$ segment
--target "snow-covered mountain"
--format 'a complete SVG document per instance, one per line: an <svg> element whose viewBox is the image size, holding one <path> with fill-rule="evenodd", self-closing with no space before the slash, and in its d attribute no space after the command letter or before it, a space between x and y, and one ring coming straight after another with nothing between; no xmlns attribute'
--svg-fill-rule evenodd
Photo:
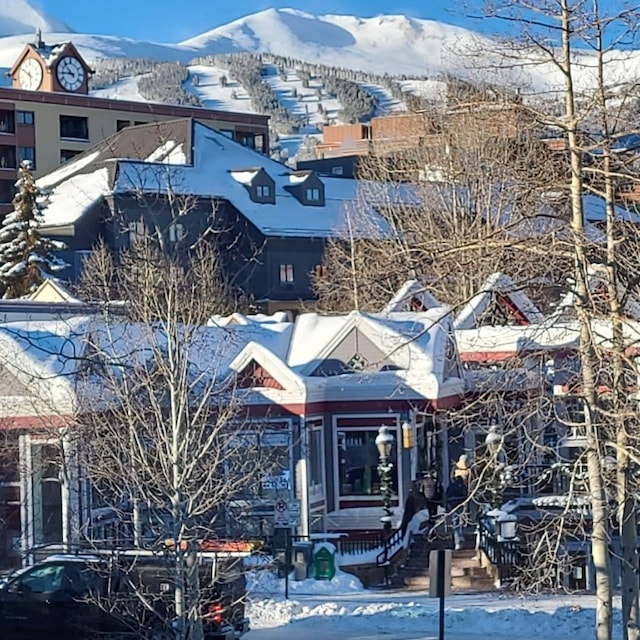
<svg viewBox="0 0 640 640"><path fill-rule="evenodd" d="M381 74L422 76L433 77L440 73L501 84L531 85L537 89L548 89L561 84L562 78L555 66L532 64L523 52L523 65L515 65L512 51L508 61L508 70L490 72L499 65L500 46L482 34L440 22L397 15L384 15L366 19L348 15L316 15L292 9L270 9L252 14L179 43L161 43L104 35L71 33L66 25L34 9L33 0L0 0L0 33L14 34L8 37L0 37L0 67L10 67L26 42L32 40L35 26L41 28L46 41L72 40L88 61L106 57L143 57L187 63L197 56L245 51L269 53L302 60ZM612 80L638 74L640 69L640 55L632 50L613 58L610 73ZM592 74L584 54L581 65L575 69L577 86L591 82Z"/></svg>
<svg viewBox="0 0 640 640"><path fill-rule="evenodd" d="M44 32L72 32L71 28L61 21L55 18L50 16L40 9L36 8L30 0L0 0L0 36L10 36L28 33L33 33L35 29L39 28Z"/></svg>
<svg viewBox="0 0 640 640"><path fill-rule="evenodd" d="M113 56L145 57L186 63L196 56L246 51L267 53L380 74L430 76L440 72L468 75L471 57L463 54L481 47L485 52L496 48L488 39L469 30L429 20L409 18L402 15L387 15L365 19L348 15L315 15L291 9L270 9L253 14L179 43L162 43L144 41L107 35L71 33L66 25L35 10L29 0L0 0L0 35L5 32L10 37L0 37L0 66L9 67L26 42L32 40L35 27L41 28L46 41L52 42L71 39L88 61Z"/></svg>
<svg viewBox="0 0 640 640"><path fill-rule="evenodd" d="M464 61L456 57L456 51L472 48L487 40L468 30L428 20L409 18L402 15L386 15L365 19L347 15L328 15L318 16L291 9L268 9L219 27L181 43L185 47L194 48L206 55L234 51L266 52L334 66L341 66L379 73L426 75L458 66Z"/></svg>

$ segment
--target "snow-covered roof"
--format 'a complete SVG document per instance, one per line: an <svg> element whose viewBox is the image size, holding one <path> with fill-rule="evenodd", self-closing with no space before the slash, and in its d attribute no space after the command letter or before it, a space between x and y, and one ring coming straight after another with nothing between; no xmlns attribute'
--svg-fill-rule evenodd
<svg viewBox="0 0 640 640"><path fill-rule="evenodd" d="M376 385L394 386L434 399L458 394L462 388L455 389L456 383L452 378L448 387L445 383L446 358L451 356L448 349L452 333L449 309L441 307L420 312L401 312L376 314L354 311L349 314L335 316L306 313L297 317L287 360L288 365L301 375L309 377L352 330L357 328L380 349L386 361L396 366L397 370L381 370L374 374L364 372L360 375L352 373L323 377L323 383L326 389L333 387L340 389L359 387L361 391ZM367 391L371 397L375 395L371 388Z"/></svg>
<svg viewBox="0 0 640 640"><path fill-rule="evenodd" d="M544 315L524 292L521 287L516 285L510 277L500 272L496 272L488 277L481 287L479 292L474 295L460 311L453 322L456 329L468 329L476 327L479 320L492 302L494 293L506 296L521 314L528 323L539 323L544 321Z"/></svg>
<svg viewBox="0 0 640 640"><path fill-rule="evenodd" d="M382 310L382 313L387 313L403 311L416 311L443 307L444 305L424 287L421 283L416 280L408 280L402 285L385 306Z"/></svg>
<svg viewBox="0 0 640 640"><path fill-rule="evenodd" d="M284 188L290 183L291 172L289 168L229 139L225 136L199 123L194 123L193 134L194 157L192 166L163 166L161 170L147 163L121 160L113 192L123 193L135 190L164 192L170 185L177 195L195 194L202 197L226 199L266 236L310 237L332 237L344 232L347 227L348 203L356 202L358 183L354 180L335 178L323 178L325 189L325 205L318 207L306 206ZM253 170L228 170L237 167L255 167L257 163L275 182L275 204L254 202L244 185L254 177ZM359 206L355 229L355 235L378 237L389 232L389 224L374 209L373 202L366 208ZM364 218L366 223L357 224Z"/></svg>
<svg viewBox="0 0 640 640"><path fill-rule="evenodd" d="M357 237L379 237L390 233L388 222L375 211L375 195L371 195L366 203L357 198L359 183L355 180L339 178L323 178L325 197L324 206L306 206L286 189L299 175L288 167L238 143L202 124L188 119L159 123L161 132L152 125L128 128L38 180L38 186L47 190L49 203L43 212L45 227L71 225L103 197L115 193L165 193L169 188L176 195L192 195L209 199L221 199L229 202L266 236L331 237L342 234L350 226ZM245 186L261 171L265 171L275 182L275 204L254 202ZM389 201L388 189L371 189L385 202ZM129 138L143 141L140 145L133 144Z"/></svg>
<svg viewBox="0 0 640 640"><path fill-rule="evenodd" d="M31 394L28 399L3 396L0 402L0 410L4 416L27 415L41 416L52 415L70 415L75 413L75 377L84 352L84 334L90 319L84 315L61 320L35 320L0 324L0 367L24 385Z"/></svg>
<svg viewBox="0 0 640 640"><path fill-rule="evenodd" d="M73 225L91 208L110 192L110 180L108 167L101 167L92 172L76 174L61 182L54 188L48 191L46 197L46 205L42 210L42 227L53 227ZM40 180L37 185L41 186Z"/></svg>

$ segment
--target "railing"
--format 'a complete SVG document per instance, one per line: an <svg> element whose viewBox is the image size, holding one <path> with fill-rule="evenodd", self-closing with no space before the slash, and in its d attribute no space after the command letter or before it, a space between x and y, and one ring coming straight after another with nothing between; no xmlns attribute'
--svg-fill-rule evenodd
<svg viewBox="0 0 640 640"><path fill-rule="evenodd" d="M380 548L383 544L383 537L381 533L377 535L364 537L342 538L338 540L336 545L339 553L342 554L361 554Z"/></svg>
<svg viewBox="0 0 640 640"><path fill-rule="evenodd" d="M522 546L520 542L516 540L500 540L490 523L489 519L485 517L481 517L478 521L479 540L478 543L479 548L487 557L491 563L498 571L499 580L503 583L512 581L516 576L522 561Z"/></svg>
<svg viewBox="0 0 640 640"><path fill-rule="evenodd" d="M356 555L378 550L384 546L384 538L382 532L378 533L358 536L327 538L327 541L334 545L338 553L342 555ZM314 540L308 535L291 535L289 539L292 544L298 542L310 542ZM268 537L265 541L265 549L273 550L273 537Z"/></svg>
<svg viewBox="0 0 640 640"><path fill-rule="evenodd" d="M393 534L382 541L383 549L376 558L376 562L377 566L387 566L391 558L403 543L404 539L404 534L401 529L397 529Z"/></svg>

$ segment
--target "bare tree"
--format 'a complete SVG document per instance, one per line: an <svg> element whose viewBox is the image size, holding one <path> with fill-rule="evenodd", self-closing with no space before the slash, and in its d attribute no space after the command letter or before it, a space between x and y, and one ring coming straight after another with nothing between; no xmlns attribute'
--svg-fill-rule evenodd
<svg viewBox="0 0 640 640"><path fill-rule="evenodd" d="M201 637L201 593L193 570L196 541L225 535L230 506L239 495L254 494L271 462L257 444L261 425L250 425L243 406L243 390L228 363L239 348L230 332L206 325L213 312L227 310L226 292L219 279L216 253L202 244L192 255L167 255L147 236L113 260L103 249L85 264L86 284L84 291L97 301L108 292L112 303L105 305L87 335L80 390L83 413L77 442L85 470L102 503L119 512L131 511L134 543L142 545L151 514L160 524L158 534L171 541L168 548L173 555L174 620L163 620L165 631L177 639Z"/></svg>

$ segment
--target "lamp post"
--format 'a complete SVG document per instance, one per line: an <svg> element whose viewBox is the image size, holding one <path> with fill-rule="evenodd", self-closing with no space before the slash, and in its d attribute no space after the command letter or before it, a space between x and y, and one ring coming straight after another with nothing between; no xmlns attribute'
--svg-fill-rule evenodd
<svg viewBox="0 0 640 640"><path fill-rule="evenodd" d="M391 483L391 472L393 465L390 461L391 453L394 441L394 437L387 426L381 426L375 440L380 459L378 466L378 470L380 477L380 489L382 497L384 514L381 519L386 538L391 528L391 521L393 513L391 507L392 486Z"/></svg>
<svg viewBox="0 0 640 640"><path fill-rule="evenodd" d="M499 507L501 502L501 490L499 474L499 467L498 456L502 446L503 439L496 425L492 425L489 430L485 438L485 443L489 451L491 458L491 464L493 468L490 490L490 502L493 509Z"/></svg>

